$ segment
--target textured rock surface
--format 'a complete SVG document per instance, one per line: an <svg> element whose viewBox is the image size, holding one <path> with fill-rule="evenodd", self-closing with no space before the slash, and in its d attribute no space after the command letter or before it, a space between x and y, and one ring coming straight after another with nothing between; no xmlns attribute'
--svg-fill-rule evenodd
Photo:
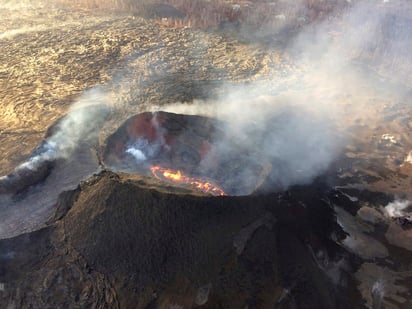
<svg viewBox="0 0 412 309"><path fill-rule="evenodd" d="M350 299L330 284L328 275L313 260L308 246L321 250L332 260L350 257L328 238L328 234L343 235L334 218L333 211L321 199L323 193L321 187L305 192L307 188L297 188L285 194L250 197L208 197L164 185L149 179L103 172L81 184L79 189L61 199L61 208L68 209L64 216L59 210L59 220L39 231L0 241L0 281L6 282L6 290L0 294L1 303L18 307L70 306L130 307L145 308L151 304L161 308L177 305L187 308L194 306L196 302L204 302L207 308L237 308L253 305L262 307L278 305L282 308L346 308L361 301L357 299ZM290 290L290 296L281 298L283 288ZM350 290L350 285L346 284L339 289ZM304 199L299 206L295 198ZM239 252L239 237L243 249ZM242 237L247 229L248 237Z"/></svg>

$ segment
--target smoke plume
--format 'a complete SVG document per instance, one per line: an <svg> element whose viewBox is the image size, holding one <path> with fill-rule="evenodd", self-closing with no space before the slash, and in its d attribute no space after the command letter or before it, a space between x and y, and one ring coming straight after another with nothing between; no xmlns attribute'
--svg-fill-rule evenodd
<svg viewBox="0 0 412 309"><path fill-rule="evenodd" d="M0 239L14 236L38 228L55 212L54 206L61 192L74 189L80 182L99 170L97 156L90 150L97 145L97 138L101 127L110 111L108 95L101 89L95 88L85 92L73 105L69 112L50 128L44 142L34 151L29 160L17 167L12 174L0 178L0 210L2 219L0 223ZM12 194L19 193L18 199Z"/></svg>
<svg viewBox="0 0 412 309"><path fill-rule="evenodd" d="M410 35L398 25L406 22L395 14L393 6L386 2L379 5L363 1L354 1L337 13L304 27L287 42L286 52L290 55L297 69L285 74L275 74L266 81L256 81L237 87L224 85L221 93L226 93L215 100L198 101L191 105L178 103L154 108L178 113L196 114L209 116L224 120L227 125L226 135L217 146L216 153L222 156L233 151L239 151L255 160L268 160L272 166L270 175L271 183L277 187L285 188L293 184L308 182L327 169L330 164L342 150L347 141L348 117L363 119L374 108L373 103L363 98L371 97L379 91L395 91L399 96L400 88L393 89L393 84L382 82L383 78L388 78L395 69L402 73L412 71L403 48L411 45ZM304 9L295 7L294 15L297 11L304 15ZM246 181L248 175L243 175L236 181ZM285 31L289 27L284 27L273 31ZM291 22L285 12L285 22ZM229 145L235 143L236 147L230 149ZM361 98L355 102L352 98Z"/></svg>
<svg viewBox="0 0 412 309"><path fill-rule="evenodd" d="M409 213L405 210L410 206L411 203L407 200L395 200L384 207L385 214L389 217L391 218L395 218L402 217L408 214Z"/></svg>
<svg viewBox="0 0 412 309"><path fill-rule="evenodd" d="M127 146L126 153L132 155L137 162L138 163L140 163L147 160L148 158L152 158L156 156L161 150L162 144L161 140L151 143L146 139L144 138L140 138L135 141Z"/></svg>
<svg viewBox="0 0 412 309"><path fill-rule="evenodd" d="M78 100L73 105L67 115L60 119L55 126L51 128L51 133L40 146L34 152L28 161L19 166L16 170L23 169L27 169L36 170L44 161L53 161L57 159L70 157L80 143L86 143L96 138L99 134L98 130L109 112L109 103L107 95L99 88L94 88L84 92Z"/></svg>

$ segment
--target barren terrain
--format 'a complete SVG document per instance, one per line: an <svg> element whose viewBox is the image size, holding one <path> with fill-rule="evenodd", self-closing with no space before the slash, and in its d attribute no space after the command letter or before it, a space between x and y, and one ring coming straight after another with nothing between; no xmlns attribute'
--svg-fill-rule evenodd
<svg viewBox="0 0 412 309"><path fill-rule="evenodd" d="M45 307L237 308L411 308L412 283L412 218L409 211L412 199L412 64L408 51L412 47L410 7L407 1L358 2L306 1L290 6L281 1L201 2L169 1L166 7L153 6L149 1L131 6L126 0L111 7L110 1L65 3L24 2L19 5L0 0L0 176L0 234L0 285L0 307L14 308ZM232 196L212 197L192 186L198 183L202 170L212 183L227 186ZM153 162L167 163L176 170L165 174L149 173ZM169 178L181 177L182 170L197 181L174 184ZM252 185L240 178L251 169ZM151 114L150 127L138 122Z"/></svg>

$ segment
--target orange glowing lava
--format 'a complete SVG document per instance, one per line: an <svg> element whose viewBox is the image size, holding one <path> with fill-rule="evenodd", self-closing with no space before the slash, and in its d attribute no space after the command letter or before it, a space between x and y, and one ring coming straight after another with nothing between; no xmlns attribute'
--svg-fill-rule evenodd
<svg viewBox="0 0 412 309"><path fill-rule="evenodd" d="M217 196L222 196L227 195L222 189L208 181L205 181L204 179L185 176L180 170L175 171L170 169L163 168L159 166L152 166L150 169L152 173L157 179L170 181L181 184L191 186L203 192L211 194Z"/></svg>

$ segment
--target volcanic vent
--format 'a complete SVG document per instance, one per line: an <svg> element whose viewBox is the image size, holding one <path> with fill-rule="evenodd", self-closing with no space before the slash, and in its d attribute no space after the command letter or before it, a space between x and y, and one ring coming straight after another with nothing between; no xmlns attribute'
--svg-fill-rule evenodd
<svg viewBox="0 0 412 309"><path fill-rule="evenodd" d="M264 159L258 160L251 156L226 134L225 123L215 119L201 116L185 115L163 112L145 112L131 117L113 134L107 140L104 155L104 161L107 166L116 170L131 173L139 173L154 177L177 185L191 187L215 195L247 195L253 193L265 180L271 170L271 164Z"/></svg>

